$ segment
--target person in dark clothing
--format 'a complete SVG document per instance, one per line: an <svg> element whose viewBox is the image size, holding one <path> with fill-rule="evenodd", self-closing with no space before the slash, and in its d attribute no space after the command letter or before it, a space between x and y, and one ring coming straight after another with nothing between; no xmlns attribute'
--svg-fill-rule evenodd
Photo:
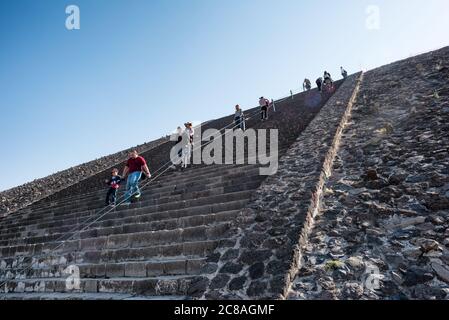
<svg viewBox="0 0 449 320"><path fill-rule="evenodd" d="M320 91L321 93L322 89L323 80L320 76L316 81L317 86L319 91Z"/></svg>
<svg viewBox="0 0 449 320"><path fill-rule="evenodd" d="M344 79L346 79L348 75L347 71L342 67L341 68L341 73Z"/></svg>
<svg viewBox="0 0 449 320"><path fill-rule="evenodd" d="M305 90L310 91L311 89L311 84L310 80L306 78L303 83L303 91L307 91Z"/></svg>
<svg viewBox="0 0 449 320"><path fill-rule="evenodd" d="M178 126L176 134L177 134L177 143L176 143L177 145L181 143L182 139L183 130L182 129L180 126ZM180 148L180 150L178 151L178 155L181 159L182 155L182 148Z"/></svg>
<svg viewBox="0 0 449 320"><path fill-rule="evenodd" d="M268 99L267 99L262 96L261 98L260 96L259 102L261 118L262 121L268 120L268 108L270 103Z"/></svg>
<svg viewBox="0 0 449 320"><path fill-rule="evenodd" d="M334 84L333 83L332 77L331 77L330 73L329 73L326 71L324 71L324 83L330 85Z"/></svg>
<svg viewBox="0 0 449 320"><path fill-rule="evenodd" d="M106 205L108 206L112 204L114 205L116 204L117 192L119 188L121 182L123 181L121 177L118 175L119 171L118 169L114 168L112 171L112 177L104 182L109 185L109 188L106 197Z"/></svg>

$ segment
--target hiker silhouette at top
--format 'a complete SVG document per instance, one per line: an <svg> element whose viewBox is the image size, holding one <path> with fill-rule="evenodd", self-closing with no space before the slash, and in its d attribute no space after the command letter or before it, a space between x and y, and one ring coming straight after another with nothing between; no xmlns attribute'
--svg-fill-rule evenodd
<svg viewBox="0 0 449 320"><path fill-rule="evenodd" d="M303 83L303 91L307 91L305 90L310 91L311 89L311 84L310 80L306 78Z"/></svg>
<svg viewBox="0 0 449 320"><path fill-rule="evenodd" d="M317 87L318 87L318 91L322 92L320 91L322 91L323 80L320 76L316 81Z"/></svg>
<svg viewBox="0 0 449 320"><path fill-rule="evenodd" d="M126 192L125 197L123 204L129 205L131 202L131 198L133 197L137 199L140 198L141 194L139 187L139 182L142 176L142 171L146 177L151 178L151 174L147 165L145 159L138 154L137 150L132 150L129 154L129 158L123 171L122 176L124 180L127 176Z"/></svg>
<svg viewBox="0 0 449 320"><path fill-rule="evenodd" d="M346 79L348 75L347 71L342 67L341 68L341 73L344 79Z"/></svg>

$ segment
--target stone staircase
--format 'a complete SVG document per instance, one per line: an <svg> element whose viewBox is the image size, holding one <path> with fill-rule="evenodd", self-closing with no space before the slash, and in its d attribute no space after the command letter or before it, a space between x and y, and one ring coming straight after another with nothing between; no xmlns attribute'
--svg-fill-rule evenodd
<svg viewBox="0 0 449 320"><path fill-rule="evenodd" d="M104 209L105 188L102 182L108 174L109 170L49 197L0 220L0 299L128 299L138 297L155 299L159 298L182 299L201 297L208 284L207 275L215 272L212 253L217 249L233 247L236 241L230 236L236 230L230 225L251 200L252 195L266 177L259 175L259 165L234 165L193 165L183 172L169 171L143 189L141 201L128 206L121 206L109 211ZM248 128L279 128L279 148L281 157L325 104L332 94L323 95L313 90L295 96L277 104L275 113L271 113L269 121L261 123L257 115L246 123ZM158 168L169 159L169 151L173 144L166 143L143 154L153 168ZM202 129L219 128L232 121L232 115L209 122ZM247 110L247 114L256 113L256 109ZM342 82L336 82L337 89Z"/></svg>

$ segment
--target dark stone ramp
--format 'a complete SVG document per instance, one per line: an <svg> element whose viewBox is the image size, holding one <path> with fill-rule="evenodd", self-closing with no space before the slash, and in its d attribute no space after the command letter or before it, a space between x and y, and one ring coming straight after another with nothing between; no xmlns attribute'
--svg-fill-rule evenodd
<svg viewBox="0 0 449 320"><path fill-rule="evenodd" d="M410 299L429 300L449 298L449 85L449 47L401 61L367 72L358 98L353 109L351 122L344 133L342 144L332 168L332 175L326 183L322 206L308 244L304 251L304 263L299 270L289 295L289 299L366 299L387 300Z"/></svg>
<svg viewBox="0 0 449 320"><path fill-rule="evenodd" d="M278 173L267 178L257 190L249 203L233 224L236 231L232 238L236 242L232 248L218 248L209 258L216 266L217 271L209 275L210 283L204 297L208 299L229 299L280 298L286 295L290 284L294 276L300 253L299 246L303 245L307 238L305 232L312 221L324 180L329 174L328 170L338 145L339 136L349 114L350 108L350 100L354 98L360 75L356 74L346 80L280 160Z"/></svg>

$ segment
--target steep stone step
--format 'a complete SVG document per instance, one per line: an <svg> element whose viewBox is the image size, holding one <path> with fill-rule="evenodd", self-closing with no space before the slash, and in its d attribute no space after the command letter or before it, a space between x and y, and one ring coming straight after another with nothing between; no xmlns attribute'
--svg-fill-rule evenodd
<svg viewBox="0 0 449 320"><path fill-rule="evenodd" d="M95 248L102 249L135 248L142 247L149 244L155 245L178 243L192 241L200 241L211 240L219 238L229 230L229 222L223 222L208 226L199 226L180 229L149 231L125 234L124 233L85 239L64 241L50 241L42 244L14 245L0 248L2 253L1 258L6 258L16 256L28 256L33 255L36 251L36 246L40 246L41 252L52 251L63 253L70 251L81 251Z"/></svg>
<svg viewBox="0 0 449 320"><path fill-rule="evenodd" d="M243 192L254 189L260 184L263 178L255 178L252 182L240 184L235 184L232 181L229 186L225 186L216 188L210 188L210 191L204 192L195 192L173 195L169 195L162 198L156 198L152 200L141 201L136 205L116 207L107 217L112 216L116 211L118 215L126 216L124 212L132 209L142 208L146 206L151 209L158 208L163 208L171 203L171 206L178 207L178 204L197 199L215 197L214 203L221 196L225 199L230 199L226 194L232 195L238 192ZM61 221L66 224L70 223L73 224L82 222L92 217L101 215L100 209L103 209L103 213L107 211L102 207L97 211L93 210L69 213L63 215L53 216L52 214L44 215L39 220L25 220L20 224L6 228L2 233L1 240L6 240L12 237L16 237L25 232L32 232L40 229L49 228Z"/></svg>
<svg viewBox="0 0 449 320"><path fill-rule="evenodd" d="M19 280L8 280L3 291L8 292L21 293L26 292L43 293L62 292L111 293L128 293L143 295L152 295L156 296L173 295L195 295L195 286L192 286L204 278L196 276L166 276L168 277L128 278L100 279L80 279L80 284L79 289L72 289L68 287L64 278L57 279L53 278L27 279Z"/></svg>
<svg viewBox="0 0 449 320"><path fill-rule="evenodd" d="M36 253L31 256L10 257L0 260L1 269L9 270L9 277L18 275L28 272L33 269L44 267L78 265L97 264L111 265L119 263L142 262L173 261L198 259L206 256L215 249L227 247L234 245L235 241L223 238L222 239L199 241L191 241L174 244L156 245L134 248L105 249L101 250L94 249L85 251L75 251L63 253L61 251L48 253ZM103 269L98 270L94 269L90 271L90 276L96 276L103 273ZM112 273L115 267L113 267L105 272Z"/></svg>
<svg viewBox="0 0 449 320"><path fill-rule="evenodd" d="M118 277L133 277L137 278L142 277L151 277L173 275L197 275L206 264L206 258L202 257L190 257L182 259L155 259L137 262L133 261L114 263L109 262L100 264L73 264L69 266L66 264L49 265L41 264L25 270L18 270L15 268L2 268L0 271L0 281L11 280L46 278L58 278L64 276L68 277L73 269L77 268L77 273L82 278L102 278L104 279Z"/></svg>
<svg viewBox="0 0 449 320"><path fill-rule="evenodd" d="M174 172L170 171L166 173L161 177L162 181L170 181L170 179L180 180L178 181L192 180L192 178L187 176L190 174L201 174L213 172L214 173L218 173L222 170L238 170L240 169L249 170L252 168L258 167L258 165L253 165L249 164L243 165L231 164L233 165L196 165L187 169L183 172ZM71 197L67 197L55 202L56 201L49 201L40 203L22 211L21 210L21 214L29 213L34 212L38 209L42 207L48 206L52 206L63 201L72 202L77 199L79 200L84 198L84 195L84 194ZM104 192L105 194L104 187L100 191L96 191L90 192L85 195L96 196L100 199L104 198ZM285 152L289 145L279 145L279 153ZM160 183L160 179L154 182L156 183Z"/></svg>
<svg viewBox="0 0 449 320"><path fill-rule="evenodd" d="M219 176L224 176L231 175L238 172L245 172L257 170L256 165L249 165L241 166L231 165L231 168L227 165L219 166L213 165L211 166L207 166L207 169L197 169L205 171L198 171L194 170L189 173L181 172L183 173L177 172L167 176L163 176L154 181L148 189L158 189L163 187L175 185L184 186L192 181L197 181L200 179L215 178ZM33 213L38 213L42 209L57 207L65 204L69 205L75 203L85 202L92 198L104 201L106 186L96 191L78 196L63 198L63 199L45 204L33 206Z"/></svg>
<svg viewBox="0 0 449 320"><path fill-rule="evenodd" d="M219 212L220 213L201 215L187 215L179 218L158 220L145 223L134 223L122 224L118 223L112 227L109 222L101 222L96 223L86 230L79 233L79 238L83 239L91 237L109 236L115 234L162 230L168 230L180 228L185 228L212 224L212 223L228 221L236 217L239 212L238 210ZM13 246L42 243L64 238L64 236L74 229L80 230L85 226L81 224L77 226L70 225L70 226L52 228L43 230L46 235L20 238L9 240L0 241L0 247L5 246Z"/></svg>
<svg viewBox="0 0 449 320"><path fill-rule="evenodd" d="M143 190L143 196L152 195L156 198L159 193L166 193L172 192L176 189L179 190L183 190L187 188L193 190L207 190L206 186L213 187L218 187L217 183L222 182L228 187L239 183L239 179L243 179L245 177L253 177L258 180L264 177L259 176L257 167L252 169L245 170L241 173L237 172L231 173L225 176L214 176L205 180L200 179L190 180L190 184L173 184L161 187L157 186ZM67 210L84 208L88 208L92 203L86 203L84 201L73 203L65 207L56 207L48 211L44 210L37 210L34 214L35 219L42 219L43 214L53 213L55 216L58 213L65 213ZM106 191L103 189L101 197L97 197L95 203L98 205L103 205ZM4 227L12 225L13 221L9 222L4 221L2 225ZM32 218L28 216L22 215L20 221ZM195 185L191 185L191 181L195 181Z"/></svg>
<svg viewBox="0 0 449 320"><path fill-rule="evenodd" d="M171 194L164 194L162 198L158 198L158 196L148 199L142 196L140 202L129 205L121 205L114 208L107 208L103 205L98 208L94 207L89 210L71 211L64 214L43 213L41 219L26 219L13 225L6 226L1 230L2 234L17 233L27 230L32 225L39 225L44 226L45 223L52 222L56 223L63 220L80 218L87 216L95 216L108 211L120 212L126 210L137 210L145 207L149 207L151 211L155 208L166 208L167 206L178 207L176 205L199 199L214 197L218 201L220 196L227 198L226 194L233 194L239 192L245 192L253 189L261 183L264 178L258 177L254 177L254 179L242 179L230 181L228 185L217 185L216 189L208 188L216 191L196 190L189 190L189 193L174 192L172 201L170 201Z"/></svg>
<svg viewBox="0 0 449 320"><path fill-rule="evenodd" d="M221 212L237 210L241 209L246 204L248 200L238 200L225 203L215 204L206 206L202 205L195 207L190 207L177 210L149 213L142 213L118 219L114 218L108 220L106 219L102 220L99 225L103 228L110 227L124 226L130 224L147 224L156 223L159 221L171 219L179 219L185 217L193 217L190 219L195 219L194 216L204 216L203 221L206 222L211 222L218 218L214 214ZM62 239L68 239L75 236L79 237L80 235L78 231L82 231L78 224L71 229L73 232ZM99 231L89 231L89 229L85 229L83 234L90 234L92 237L102 233ZM122 230L133 232L133 228L122 227ZM89 228L91 229L95 227L93 223ZM86 228L86 224L83 222L83 228Z"/></svg>
<svg viewBox="0 0 449 320"><path fill-rule="evenodd" d="M40 292L38 293L12 293L4 294L0 293L0 300L24 301L31 300L35 301L38 300L68 300L75 301L84 300L93 301L98 300L102 301L113 300L127 300L131 301L146 300L191 300L191 298L184 296L171 295L169 296L144 296L133 294L128 293L124 294L114 293L79 293L75 292L69 293L62 293L58 292L46 293Z"/></svg>

